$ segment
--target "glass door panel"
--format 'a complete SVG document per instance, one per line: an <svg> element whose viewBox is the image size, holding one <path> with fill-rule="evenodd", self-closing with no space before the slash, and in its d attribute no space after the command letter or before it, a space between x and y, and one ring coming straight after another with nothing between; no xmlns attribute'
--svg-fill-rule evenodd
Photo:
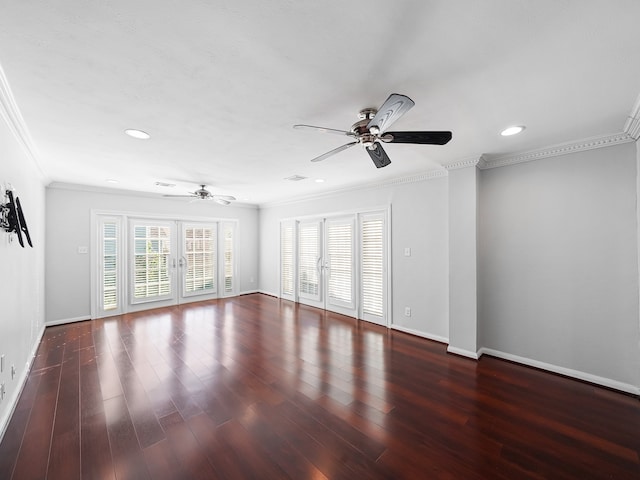
<svg viewBox="0 0 640 480"><path fill-rule="evenodd" d="M182 249L179 264L181 270L182 290L182 297L189 297L215 294L217 290L216 274L217 238L217 232L216 225L210 224L204 224L182 223Z"/></svg>
<svg viewBox="0 0 640 480"><path fill-rule="evenodd" d="M133 305L152 302L161 302L165 305L175 303L177 296L175 268L176 258L176 243L175 222L168 222L140 219L131 219L129 223L130 249L130 296L129 303Z"/></svg>
<svg viewBox="0 0 640 480"><path fill-rule="evenodd" d="M300 303L303 303L322 308L324 308L322 289L323 285L322 280L322 220L314 220L312 221L300 221L298 229L298 294Z"/></svg>

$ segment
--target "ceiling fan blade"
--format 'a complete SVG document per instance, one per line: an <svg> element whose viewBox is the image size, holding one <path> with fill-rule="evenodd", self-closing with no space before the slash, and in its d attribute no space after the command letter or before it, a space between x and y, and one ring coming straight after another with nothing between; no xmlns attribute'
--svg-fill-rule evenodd
<svg viewBox="0 0 640 480"><path fill-rule="evenodd" d="M396 94L391 94L378 111L374 117L367 125L367 129L369 130L373 127L378 127L378 133L383 133L387 129L397 120L413 107L415 104L410 98L404 95Z"/></svg>
<svg viewBox="0 0 640 480"><path fill-rule="evenodd" d="M357 144L359 142L352 142L347 144L346 144L336 148L324 154L319 156L312 159L311 162L318 162L349 148Z"/></svg>
<svg viewBox="0 0 640 480"><path fill-rule="evenodd" d="M372 149L366 148L366 149L374 163L377 168L381 168L390 165L391 161L380 143L377 142L374 144L376 148Z"/></svg>
<svg viewBox="0 0 640 480"><path fill-rule="evenodd" d="M356 136L352 132L329 128L325 127L315 126L303 124L297 124L292 127L298 129L308 129L316 131L320 133L329 133L341 135L352 136Z"/></svg>
<svg viewBox="0 0 640 480"><path fill-rule="evenodd" d="M379 139L386 143L398 143L421 144L443 145L449 142L452 138L452 132L448 131L403 131L399 132L387 132Z"/></svg>
<svg viewBox="0 0 640 480"><path fill-rule="evenodd" d="M220 199L228 201L234 201L237 199L233 196L227 195L213 195L214 200Z"/></svg>
<svg viewBox="0 0 640 480"><path fill-rule="evenodd" d="M174 195L164 194L163 197L183 198L190 198L197 197L197 196L192 194L190 195Z"/></svg>
<svg viewBox="0 0 640 480"><path fill-rule="evenodd" d="M229 205L230 203L231 202L222 198L214 198L213 200L217 203L223 205Z"/></svg>

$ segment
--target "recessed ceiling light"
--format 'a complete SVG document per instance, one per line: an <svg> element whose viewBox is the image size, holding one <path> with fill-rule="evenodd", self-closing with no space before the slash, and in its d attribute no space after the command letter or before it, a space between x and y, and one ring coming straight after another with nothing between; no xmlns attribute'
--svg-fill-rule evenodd
<svg viewBox="0 0 640 480"><path fill-rule="evenodd" d="M501 134L503 136L510 136L518 134L522 132L525 128L525 126L510 126L502 131Z"/></svg>
<svg viewBox="0 0 640 480"><path fill-rule="evenodd" d="M315 180L316 183L321 183L325 182L325 180L320 178L316 179Z"/></svg>
<svg viewBox="0 0 640 480"><path fill-rule="evenodd" d="M143 131L135 129L129 129L125 130L125 133L130 136L137 139L149 139L150 135L147 133Z"/></svg>
<svg viewBox="0 0 640 480"><path fill-rule="evenodd" d="M119 183L119 181L115 179L106 179L106 182L109 183L115 184Z"/></svg>

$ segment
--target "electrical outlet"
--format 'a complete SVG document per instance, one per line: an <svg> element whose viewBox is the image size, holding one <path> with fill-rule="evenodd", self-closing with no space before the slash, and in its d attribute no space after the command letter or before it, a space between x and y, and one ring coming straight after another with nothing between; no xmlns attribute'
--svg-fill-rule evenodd
<svg viewBox="0 0 640 480"><path fill-rule="evenodd" d="M406 317L410 317L411 315L411 308L409 307L405 307L405 311L404 313Z"/></svg>

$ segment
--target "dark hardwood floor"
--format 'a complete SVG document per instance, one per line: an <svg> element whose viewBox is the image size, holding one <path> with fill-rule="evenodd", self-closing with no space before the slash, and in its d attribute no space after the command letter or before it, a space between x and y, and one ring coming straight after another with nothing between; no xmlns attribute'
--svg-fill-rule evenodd
<svg viewBox="0 0 640 480"><path fill-rule="evenodd" d="M0 479L280 479L515 479L540 478L556 479L597 478L640 479L640 403L637 398L490 357L475 361L447 354L445 345L268 296L257 294L48 328L0 449Z"/></svg>

